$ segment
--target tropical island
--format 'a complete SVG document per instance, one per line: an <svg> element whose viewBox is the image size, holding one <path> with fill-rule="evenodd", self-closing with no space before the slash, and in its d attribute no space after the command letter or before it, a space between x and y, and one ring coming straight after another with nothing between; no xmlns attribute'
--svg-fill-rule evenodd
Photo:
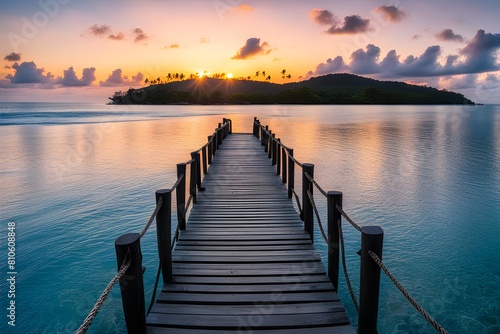
<svg viewBox="0 0 500 334"><path fill-rule="evenodd" d="M279 84L263 81L253 80L249 77L236 79L218 76L210 77L206 76L183 78L177 81L163 82L159 79L145 82L148 86L115 92L110 98L110 104L200 104L204 105L213 104L469 104L473 106L474 102L455 92L394 81L382 81L350 74L329 74L298 82Z"/></svg>

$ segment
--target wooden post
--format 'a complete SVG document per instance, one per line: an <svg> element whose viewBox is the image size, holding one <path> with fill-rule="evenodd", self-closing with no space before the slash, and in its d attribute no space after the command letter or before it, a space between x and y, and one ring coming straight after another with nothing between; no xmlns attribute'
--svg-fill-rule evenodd
<svg viewBox="0 0 500 334"><path fill-rule="evenodd" d="M200 153L198 152L197 151L195 155L196 167L196 180L197 190L200 191L201 189L201 182L202 178L201 169L201 162Z"/></svg>
<svg viewBox="0 0 500 334"><path fill-rule="evenodd" d="M223 121L222 126L224 127L223 130L223 139L225 139L227 137L228 133L228 125L225 125L228 123L226 118L223 118Z"/></svg>
<svg viewBox="0 0 500 334"><path fill-rule="evenodd" d="M217 136L217 148L219 148L219 147L222 143L223 136L221 126L222 126L221 123L218 123Z"/></svg>
<svg viewBox="0 0 500 334"><path fill-rule="evenodd" d="M276 158L277 144L276 135L274 134L272 135L271 148L271 159L273 167L275 164L276 166Z"/></svg>
<svg viewBox="0 0 500 334"><path fill-rule="evenodd" d="M186 163L177 164L177 179L182 175L184 175L183 179L178 186L176 190L177 214L178 223L181 230L185 230L186 226L186 217L185 213L186 197L186 183L187 178L186 169Z"/></svg>
<svg viewBox="0 0 500 334"><path fill-rule="evenodd" d="M191 164L190 169L190 193L193 197L193 204L197 204L197 189L196 191L197 185L197 174L196 157L197 153L192 151L191 156L191 157L193 161Z"/></svg>
<svg viewBox="0 0 500 334"><path fill-rule="evenodd" d="M304 228L309 234L312 242L314 243L314 214L312 205L306 190L309 190L312 196L313 192L313 185L311 181L305 176L306 172L312 179L314 176L314 165L306 163L302 165L302 204L303 214Z"/></svg>
<svg viewBox="0 0 500 334"><path fill-rule="evenodd" d="M229 134L232 134L232 120L230 119L228 119L229 123Z"/></svg>
<svg viewBox="0 0 500 334"><path fill-rule="evenodd" d="M288 152L288 198L292 198L293 194L294 184L294 169L295 165L294 162L291 157L293 157L293 149L289 149Z"/></svg>
<svg viewBox="0 0 500 334"><path fill-rule="evenodd" d="M202 148L202 157L203 175L205 175L206 174L208 169L207 156L208 145Z"/></svg>
<svg viewBox="0 0 500 334"><path fill-rule="evenodd" d="M282 183L286 183L287 181L287 159L286 152L285 148L282 147L281 149L282 165Z"/></svg>
<svg viewBox="0 0 500 334"><path fill-rule="evenodd" d="M264 135L264 129L261 125L260 128L259 132L260 131L261 146L265 146Z"/></svg>
<svg viewBox="0 0 500 334"><path fill-rule="evenodd" d="M340 254L339 249L339 231L338 227L341 222L341 213L337 210L336 205L342 206L342 199L343 195L342 192L334 191L329 191L327 194L328 222L328 229L327 233L328 241L328 275L336 290L338 292L339 261Z"/></svg>
<svg viewBox="0 0 500 334"><path fill-rule="evenodd" d="M158 202L160 196L163 200L162 205L156 216L158 249L164 284L172 281L172 271L171 230L171 189L162 189L157 191L156 192L156 201Z"/></svg>
<svg viewBox="0 0 500 334"><path fill-rule="evenodd" d="M258 128L257 121L257 117L254 117L253 128L253 134L254 136L258 136L258 130L257 126Z"/></svg>
<svg viewBox="0 0 500 334"><path fill-rule="evenodd" d="M280 139L278 138L276 143L276 147L275 154L276 155L275 160L277 175L280 175L281 173L281 152Z"/></svg>
<svg viewBox="0 0 500 334"><path fill-rule="evenodd" d="M213 155L212 150L213 152L213 145L210 141L212 137L212 136L208 136L208 147L207 145L208 153L208 165L211 165L212 163L212 159Z"/></svg>
<svg viewBox="0 0 500 334"><path fill-rule="evenodd" d="M273 134L271 130L269 130L268 145L268 149L267 154L268 152L268 158L271 159L272 157L272 151L274 140L275 135Z"/></svg>
<svg viewBox="0 0 500 334"><path fill-rule="evenodd" d="M370 250L376 254L382 260L383 236L383 230L378 226L364 226L361 231L361 257L360 280L360 305L358 325L358 333L363 334L373 334L377 333L377 324L380 282L380 268L371 257L368 252Z"/></svg>
<svg viewBox="0 0 500 334"><path fill-rule="evenodd" d="M213 136L212 144L213 146L213 154L215 155L216 152L218 147L217 142L218 133L217 128L212 136Z"/></svg>
<svg viewBox="0 0 500 334"><path fill-rule="evenodd" d="M129 255L131 258L131 265L120 280L120 287L123 307L127 329L128 333L146 333L146 324L145 307L141 249L140 244L140 233L130 233L120 236L115 242L115 247L118 269L119 270L123 263L128 260Z"/></svg>
<svg viewBox="0 0 500 334"><path fill-rule="evenodd" d="M269 135L270 131L268 129L268 125L265 126L266 131L264 131L264 149L264 150L267 154L269 150Z"/></svg>

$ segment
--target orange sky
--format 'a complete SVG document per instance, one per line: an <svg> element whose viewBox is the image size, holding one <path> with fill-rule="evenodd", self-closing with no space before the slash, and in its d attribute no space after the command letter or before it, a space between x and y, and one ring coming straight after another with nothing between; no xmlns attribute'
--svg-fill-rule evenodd
<svg viewBox="0 0 500 334"><path fill-rule="evenodd" d="M29 4L1 1L0 28L2 65L0 69L0 101L40 100L61 101L105 101L114 91L144 85L144 79L166 78L168 73L183 73L187 75L201 71L212 73L233 73L235 77L251 76L251 80L264 80L255 76L256 71L264 71L277 83L301 80L328 73L347 72L382 79L406 81L459 91L476 102L500 102L500 76L497 52L500 47L500 37L496 15L500 10L500 3L483 0L474 2L443 0L438 3L429 0L393 2L389 5L378 1L282 1L201 0L167 1L147 0L143 1L91 0L84 2L65 0L42 0ZM285 68L292 79L282 79L281 72Z"/></svg>

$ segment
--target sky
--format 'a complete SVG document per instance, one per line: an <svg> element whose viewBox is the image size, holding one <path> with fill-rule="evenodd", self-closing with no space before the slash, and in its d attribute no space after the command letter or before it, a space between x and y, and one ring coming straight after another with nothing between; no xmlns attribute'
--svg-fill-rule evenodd
<svg viewBox="0 0 500 334"><path fill-rule="evenodd" d="M348 1L292 0L184 0L180 1L158 0L28 0L12 1L0 0L0 102L87 102L106 103L114 91L145 86L145 79L167 81L168 74L196 75L231 74L235 77L279 83L299 81L331 73L350 73L382 80L400 81L456 91L477 103L500 103L500 25L498 21L500 0L397 0L393 1L353 0Z"/></svg>

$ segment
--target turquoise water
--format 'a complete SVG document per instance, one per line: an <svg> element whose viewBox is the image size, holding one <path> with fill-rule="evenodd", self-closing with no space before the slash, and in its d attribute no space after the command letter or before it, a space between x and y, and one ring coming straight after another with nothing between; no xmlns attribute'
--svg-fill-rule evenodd
<svg viewBox="0 0 500 334"><path fill-rule="evenodd" d="M175 164L189 159L188 152L200 147L223 116L233 119L235 132L250 132L253 116L257 116L291 147L300 161L315 163L315 177L324 188L344 192L344 209L359 225L380 225L384 230L384 262L421 305L451 333L500 333L500 132L500 106L117 106L66 104L0 103L0 249L4 249L0 267L0 309L7 309L7 227L9 222L16 222L16 327L7 326L7 310L0 324L0 333L74 333L116 271L113 241L123 233L140 231L154 208L154 191L174 184ZM379 333L434 333L387 278L383 275L379 319ZM114 288L88 333L125 333L119 289ZM157 261L155 226L142 240L146 274L146 298L150 299ZM359 259L355 252L359 249L359 234L345 225L348 268L354 287L358 291ZM341 277L341 297L355 325L356 315ZM324 256L325 248L317 234L315 242ZM325 204L318 195L317 200L324 218Z"/></svg>

